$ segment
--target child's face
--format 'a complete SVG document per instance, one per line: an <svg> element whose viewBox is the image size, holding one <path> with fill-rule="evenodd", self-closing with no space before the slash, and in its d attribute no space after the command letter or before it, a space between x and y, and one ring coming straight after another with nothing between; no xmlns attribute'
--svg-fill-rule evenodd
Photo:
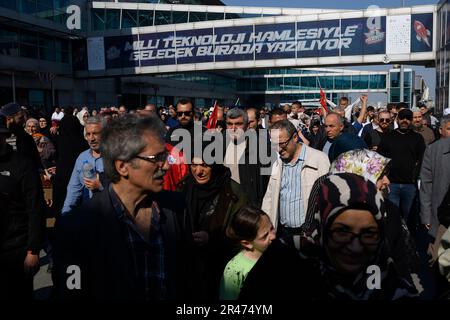
<svg viewBox="0 0 450 320"><path fill-rule="evenodd" d="M256 238L250 243L252 244L254 249L262 253L268 248L271 243L275 238L275 230L268 216L264 215L261 219Z"/></svg>

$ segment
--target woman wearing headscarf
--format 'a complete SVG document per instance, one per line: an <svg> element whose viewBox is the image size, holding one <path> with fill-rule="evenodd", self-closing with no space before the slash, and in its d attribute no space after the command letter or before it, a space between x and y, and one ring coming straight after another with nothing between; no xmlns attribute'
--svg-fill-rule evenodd
<svg viewBox="0 0 450 320"><path fill-rule="evenodd" d="M50 139L44 135L40 133L36 133L32 135L32 136L35 142L44 168L50 168L55 166L56 155L56 151L54 146Z"/></svg>
<svg viewBox="0 0 450 320"><path fill-rule="evenodd" d="M226 239L225 231L229 220L243 205L247 204L247 199L239 185L232 180L230 169L220 164L207 164L203 159L202 155L193 155L189 173L179 184L179 191L183 192L185 196L187 209L190 216L195 250L196 254L198 287L198 296L203 299L218 299L220 280L226 263L232 258L234 253L231 245Z"/></svg>
<svg viewBox="0 0 450 320"><path fill-rule="evenodd" d="M57 146L56 173L52 178L53 188L53 209L55 215L59 215L63 206L67 191L67 187L72 173L75 162L80 153L89 147L83 135L83 128L77 118L71 114L74 112L72 107L65 108L64 116L59 123L59 133L57 137Z"/></svg>
<svg viewBox="0 0 450 320"><path fill-rule="evenodd" d="M76 116L78 119L80 123L83 127L85 126L85 122L89 116L89 114L88 110L84 109L83 109L77 113Z"/></svg>
<svg viewBox="0 0 450 320"><path fill-rule="evenodd" d="M402 219L398 208L389 200L385 199L385 205L387 214L384 220L386 239L388 245L391 253L395 258L398 270L401 275L405 277L411 276L415 278L420 269L420 264L415 244L405 223ZM331 165L329 174L348 173L356 174L363 177L373 183L386 199L389 192L389 181L387 177L389 169L389 164L391 160L381 155L374 151L366 149L359 149L346 152L340 155ZM313 242L317 236L317 229L315 216L318 211L318 207L317 196L320 190L320 185L328 176L323 176L316 181L311 191L305 223L302 227L305 232L305 236L311 238Z"/></svg>
<svg viewBox="0 0 450 320"><path fill-rule="evenodd" d="M410 281L398 274L395 263L386 244L386 236L383 220L386 214L385 202L381 193L372 182L356 174L341 173L328 176L322 181L317 195L318 211L315 216L316 221L315 242L303 241L300 236L296 236L273 242L247 276L240 297L246 299L256 295L260 297L274 296L293 299L302 298L313 300L335 299L346 300L392 300L417 297L417 289ZM284 260L286 256L297 269L288 269ZM277 277L284 272L283 278L290 280L280 281ZM292 252L297 250L299 254L296 261ZM289 254L280 255L282 250Z"/></svg>

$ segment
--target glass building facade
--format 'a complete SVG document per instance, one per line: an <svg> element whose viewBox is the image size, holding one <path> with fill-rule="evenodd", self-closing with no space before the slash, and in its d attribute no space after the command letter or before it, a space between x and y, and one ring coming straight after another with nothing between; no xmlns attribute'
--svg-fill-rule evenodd
<svg viewBox="0 0 450 320"><path fill-rule="evenodd" d="M440 2L438 6L437 23L437 28L438 32L437 36L436 69L436 93L435 108L438 113L442 113L442 110L450 106L449 76L450 72L450 0L445 0Z"/></svg>
<svg viewBox="0 0 450 320"><path fill-rule="evenodd" d="M401 101L400 97L401 93L400 84L400 69L391 69L389 72L389 79L390 77L389 86L389 97L388 102L397 103ZM412 106L413 100L414 86L415 80L415 76L414 72L410 69L404 69L404 93L403 102L407 103Z"/></svg>
<svg viewBox="0 0 450 320"><path fill-rule="evenodd" d="M1 45L0 50L0 55L29 58L40 60L64 63L70 63L70 41L65 39L61 39L49 36L45 34L19 28L11 27L4 25L0 25L0 41Z"/></svg>

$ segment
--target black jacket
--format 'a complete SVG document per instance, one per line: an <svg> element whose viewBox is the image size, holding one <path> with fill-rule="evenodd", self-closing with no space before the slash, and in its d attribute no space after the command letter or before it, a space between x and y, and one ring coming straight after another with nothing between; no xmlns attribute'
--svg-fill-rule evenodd
<svg viewBox="0 0 450 320"><path fill-rule="evenodd" d="M271 151L270 141L267 141L266 145L263 147L264 141L260 141L259 134L257 134L256 146L251 148L250 143L251 140L247 138L245 151L242 157L245 159L239 159L239 171L240 185L243 191L248 196L249 204L261 208L263 199L266 192L270 177L270 169L272 165L276 160L276 153ZM271 161L267 163L262 163L260 155L265 154L266 158L270 156ZM223 154L225 159L228 145L224 142L224 149ZM224 131L224 141L227 142ZM267 174L262 174L265 169Z"/></svg>
<svg viewBox="0 0 450 320"><path fill-rule="evenodd" d="M16 134L16 140L17 152L27 158L31 160L32 164L38 169L42 169L43 167L39 153L35 142L31 135L30 135L23 130L19 130Z"/></svg>
<svg viewBox="0 0 450 320"><path fill-rule="evenodd" d="M57 218L55 229L56 236L54 250L54 281L56 297L62 299L113 300L140 300L145 299L136 290L133 262L129 247L126 242L124 234L125 230L118 218L112 203L109 188L105 188L103 192L97 193L92 199L68 214ZM154 196L161 210L161 229L164 245L164 259L167 291L166 298L171 299L182 298L189 294L188 275L192 272L190 261L190 247L193 243L189 220L184 209L184 202L181 194L164 191ZM81 290L68 290L66 283L69 276L66 269L71 265L76 265L80 267L81 273Z"/></svg>
<svg viewBox="0 0 450 320"><path fill-rule="evenodd" d="M41 181L35 166L30 159L14 151L9 144L4 144L0 146L0 253L4 253L10 250L25 248L32 251L34 254L38 254L42 247L45 229L45 214L44 210L45 206Z"/></svg>

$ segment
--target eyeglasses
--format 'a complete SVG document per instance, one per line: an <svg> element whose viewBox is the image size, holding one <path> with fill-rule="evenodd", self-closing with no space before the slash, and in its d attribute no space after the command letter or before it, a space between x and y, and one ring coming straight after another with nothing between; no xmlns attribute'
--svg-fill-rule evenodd
<svg viewBox="0 0 450 320"><path fill-rule="evenodd" d="M192 116L192 111L183 111L181 112L177 112L177 116L180 117L184 116L182 115L187 116Z"/></svg>
<svg viewBox="0 0 450 320"><path fill-rule="evenodd" d="M288 144L295 134L295 131L286 141L278 144L279 147L281 148L285 148Z"/></svg>
<svg viewBox="0 0 450 320"><path fill-rule="evenodd" d="M339 228L337 229L331 230L331 240L337 243L342 244L347 244L353 242L354 238L358 238L361 244L370 246L371 245L377 245L380 241L380 233L377 231L364 231L358 234L344 229Z"/></svg>
<svg viewBox="0 0 450 320"><path fill-rule="evenodd" d="M379 121L380 123L387 122L385 123L390 123L391 121L391 119L389 118L380 118Z"/></svg>
<svg viewBox="0 0 450 320"><path fill-rule="evenodd" d="M145 156L146 155L140 156L138 155L134 157L145 161L147 161L155 164L158 163L164 163L167 161L169 154L169 152L165 151L155 155Z"/></svg>

